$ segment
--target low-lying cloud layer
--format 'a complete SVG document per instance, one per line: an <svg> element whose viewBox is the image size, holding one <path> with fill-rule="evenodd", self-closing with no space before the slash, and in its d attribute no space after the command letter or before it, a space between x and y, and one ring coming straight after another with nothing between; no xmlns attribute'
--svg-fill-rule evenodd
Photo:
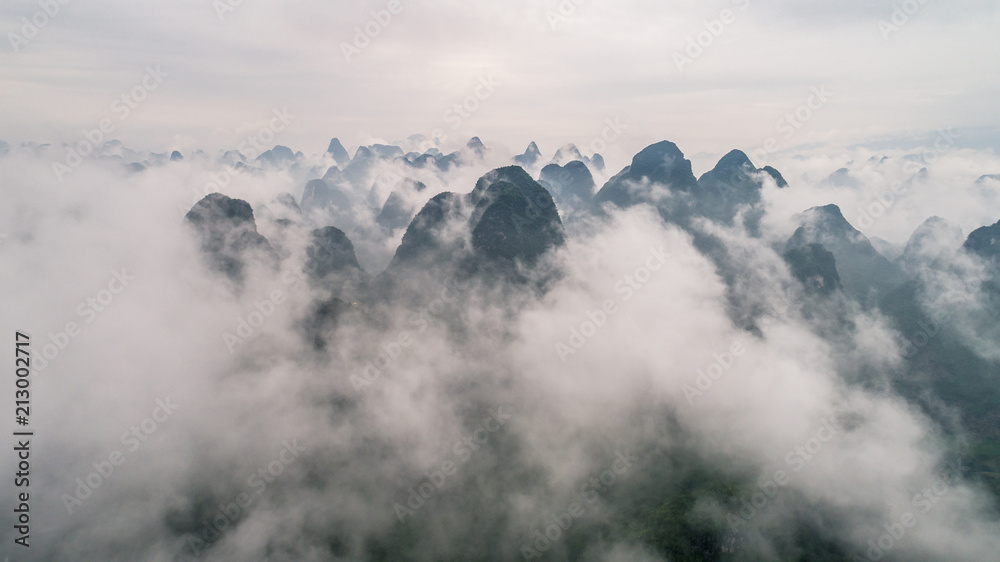
<svg viewBox="0 0 1000 562"><path fill-rule="evenodd" d="M793 277L781 254L799 211L836 202L854 227L898 245L929 215L942 215L968 232L995 221L996 182L979 176L1000 171L995 155L968 150L884 155L863 149L775 162L791 185L785 189L764 181L762 236L701 220L682 230L645 204L566 220L567 244L526 272L528 283L511 285L441 269L406 278L405 287L383 292L374 277L387 267L404 233L377 223L382 205L403 176L427 186L401 195L414 211L440 192L469 193L478 178L509 155L463 156L462 165L441 173L381 160L357 185L331 180L355 206L349 216L294 212L277 201L282 192L301 202L306 182L325 175L331 156L300 156L295 164L234 171L204 154L127 171L119 160L88 160L58 183L51 176L63 149L28 147L0 156L3 195L0 287L8 297L3 328L31 332L35 355L31 557L38 560L415 560L522 559L665 560L663 553L687 549L687 559L789 559L809 556L802 544L821 545L841 554L904 560L987 560L1000 546L995 507L963 456L961 416L932 415L924 405L895 391L892 382L904 373L909 341L880 310L844 297L815 298ZM250 202L258 228L281 257L276 267L252 260L239 284L208 268L184 213L210 190ZM953 251L920 298L940 326L955 301L969 313L957 332L986 360L995 361L995 332L984 332L983 264ZM348 233L368 278L362 285L318 283L309 277L306 249L311 228L333 225ZM334 291L346 305L334 324L308 324ZM698 243L709 234L726 256L728 279ZM3 498L16 490L5 480Z"/></svg>

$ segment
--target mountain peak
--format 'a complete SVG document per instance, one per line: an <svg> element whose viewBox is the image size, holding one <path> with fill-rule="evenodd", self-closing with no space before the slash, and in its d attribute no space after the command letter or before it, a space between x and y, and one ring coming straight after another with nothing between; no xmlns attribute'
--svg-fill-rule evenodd
<svg viewBox="0 0 1000 562"><path fill-rule="evenodd" d="M779 188L783 188L788 187L789 184L778 170L770 166L766 166L760 170L764 172L774 179L776 183Z"/></svg>
<svg viewBox="0 0 1000 562"><path fill-rule="evenodd" d="M361 270L360 266L357 261L353 244L344 232L332 225L312 231L310 238L310 244L306 249L307 258L306 269L314 279L321 279L334 274Z"/></svg>
<svg viewBox="0 0 1000 562"><path fill-rule="evenodd" d="M940 217L934 216L924 221L912 234L897 262L902 267L909 273L914 275L937 262L945 260L954 254L962 245L965 239L961 228Z"/></svg>
<svg viewBox="0 0 1000 562"><path fill-rule="evenodd" d="M987 259L995 259L1000 253L1000 220L992 226L985 226L974 231L970 235L963 246L968 251Z"/></svg>
<svg viewBox="0 0 1000 562"><path fill-rule="evenodd" d="M479 137L472 137L467 143L466 147L470 149L478 155L484 154L488 149L484 144Z"/></svg>
<svg viewBox="0 0 1000 562"><path fill-rule="evenodd" d="M514 161L516 164L529 169L533 169L541 158L541 154L536 142L531 141L523 154L514 157Z"/></svg>
<svg viewBox="0 0 1000 562"><path fill-rule="evenodd" d="M402 157L404 154L403 150L399 147L394 145L374 144L370 146L370 151L382 159L392 159L398 157Z"/></svg>
<svg viewBox="0 0 1000 562"><path fill-rule="evenodd" d="M902 271L876 251L868 238L848 222L837 205L831 204L812 208L797 216L801 224L786 245L786 250L800 249L812 244L819 244L834 255L844 289L861 302L866 302L873 290L876 295L885 295L906 281Z"/></svg>
<svg viewBox="0 0 1000 562"><path fill-rule="evenodd" d="M835 204L830 204L823 206L817 206L800 213L799 218L807 228L829 235L845 237L854 240L865 238L863 234L854 227L844 216L839 206Z"/></svg>
<svg viewBox="0 0 1000 562"><path fill-rule="evenodd" d="M596 186L592 174L587 166L582 162L577 160L567 163L564 167L557 164L549 164L540 171L539 183L551 192L560 210L575 211L583 209L592 200Z"/></svg>
<svg viewBox="0 0 1000 562"><path fill-rule="evenodd" d="M338 138L333 138L328 146L327 153L331 155L337 164L342 166L350 161L350 158L346 150Z"/></svg>
<svg viewBox="0 0 1000 562"><path fill-rule="evenodd" d="M257 232L252 206L245 201L231 198L219 193L212 193L200 200L185 216L186 222L195 228L201 240L201 247L212 268L223 273L238 284L243 282L245 271L245 256L252 252L259 252L277 263L277 256L266 239Z"/></svg>
<svg viewBox="0 0 1000 562"><path fill-rule="evenodd" d="M321 208L334 207L343 210L348 210L350 206L350 202L344 194L339 190L335 188L331 188L327 182L321 179L315 179L308 182L305 187L300 205L302 210L307 212L314 208Z"/></svg>
<svg viewBox="0 0 1000 562"><path fill-rule="evenodd" d="M575 144L569 143L559 148L553 157L550 162L561 165L574 160L587 161L586 157L584 157Z"/></svg>
<svg viewBox="0 0 1000 562"><path fill-rule="evenodd" d="M717 164L714 169L717 171L723 171L738 170L746 168L756 169L746 154L740 150L734 149L725 155Z"/></svg>
<svg viewBox="0 0 1000 562"><path fill-rule="evenodd" d="M649 188L636 188L646 182L664 185L675 191L694 192L699 182L693 175L691 163L674 143L667 141L662 141L646 147L634 156L631 164L609 180L596 195L593 200L596 205L610 203L623 208L653 201L653 194ZM662 214L682 221L691 212L683 204L676 207L666 208L658 205Z"/></svg>
<svg viewBox="0 0 1000 562"><path fill-rule="evenodd" d="M296 154L288 147L281 145L277 145L258 156L256 160L266 162L272 164L282 164L296 161Z"/></svg>
<svg viewBox="0 0 1000 562"><path fill-rule="evenodd" d="M661 141L645 148L634 156L632 163L632 170L644 176L648 176L657 169L664 166L673 166L678 160L683 160L684 156L680 149L673 142L667 141Z"/></svg>

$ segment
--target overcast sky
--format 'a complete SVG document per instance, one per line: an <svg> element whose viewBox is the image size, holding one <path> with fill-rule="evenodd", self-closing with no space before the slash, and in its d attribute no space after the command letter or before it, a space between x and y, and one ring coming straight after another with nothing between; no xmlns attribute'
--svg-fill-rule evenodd
<svg viewBox="0 0 1000 562"><path fill-rule="evenodd" d="M607 119L619 119L627 128L624 137L606 153L629 155L656 139L675 140L687 154L742 148L749 153L773 136L783 148L826 141L842 146L946 128L988 127L980 133L996 146L1000 87L1000 4L993 0L910 0L908 20L896 29L881 26L893 16L892 0L673 0L579 0L563 2L563 18L557 0L432 0L420 2L402 0L402 11L348 62L343 48L390 2L211 0L128 2L121 0L70 1L32 38L22 18L31 18L42 9L32 0L5 0L0 8L0 29L5 35L0 57L0 139L12 142L72 142L112 113L111 103L141 84L146 67L158 65L169 76L117 127L114 136L137 148L155 150L233 147L241 133L258 130L275 108L286 108L297 118L275 141L309 153L323 151L330 137L339 136L349 148L378 139L389 141L441 129L452 143L475 135L518 151L535 139L547 155L570 140L584 147L603 130ZM788 139L776 130L782 117L808 101L813 87L824 86L833 96ZM462 124L444 112L474 94L483 79L495 81L495 89ZM679 68L677 56L726 9L732 12L701 52ZM220 15L219 5L241 3Z"/></svg>

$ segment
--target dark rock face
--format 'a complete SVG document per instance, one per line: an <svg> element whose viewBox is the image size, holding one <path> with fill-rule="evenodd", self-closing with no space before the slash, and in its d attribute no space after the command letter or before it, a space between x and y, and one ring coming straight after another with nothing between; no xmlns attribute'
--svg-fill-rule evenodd
<svg viewBox="0 0 1000 562"><path fill-rule="evenodd" d="M449 192L444 192L431 199L418 213L408 227L389 267L391 269L402 266L427 266L442 265L450 259L452 252L458 249L453 241L444 238L442 231L450 221L462 216L464 204L462 196Z"/></svg>
<svg viewBox="0 0 1000 562"><path fill-rule="evenodd" d="M555 203L544 189L536 184L537 189L525 189L504 179L492 184L480 204L486 203L481 217L472 232L472 245L477 255L492 261L535 263L539 257L551 249L565 245L565 240Z"/></svg>
<svg viewBox="0 0 1000 562"><path fill-rule="evenodd" d="M784 254L784 259L789 266L793 274L809 291L826 295L842 289L841 280L837 269L835 256L819 244L809 244L804 246L791 249Z"/></svg>
<svg viewBox="0 0 1000 562"><path fill-rule="evenodd" d="M346 150L339 139L333 137L326 152L331 155L338 166L343 166L350 162L350 158Z"/></svg>
<svg viewBox="0 0 1000 562"><path fill-rule="evenodd" d="M539 183L551 191L559 207L563 209L576 210L582 209L589 205L593 198L596 185L589 169L583 162L574 161L562 166L553 163L546 166L540 172Z"/></svg>
<svg viewBox="0 0 1000 562"><path fill-rule="evenodd" d="M699 184L717 185L722 184L737 184L746 181L751 173L755 172L756 169L746 154L739 150L732 150L721 159L711 171L705 173L699 180Z"/></svg>
<svg viewBox="0 0 1000 562"><path fill-rule="evenodd" d="M482 177L467 198L470 205L475 207L468 224L472 231L472 256L466 260L464 267L467 272L496 274L507 279L524 279L517 271L517 264L534 265L543 254L566 243L562 225L554 200L548 192L520 167L510 166L494 170Z"/></svg>
<svg viewBox="0 0 1000 562"><path fill-rule="evenodd" d="M651 181L667 185L674 189L692 191L697 187L697 181L693 174L690 161L686 160L683 154L674 143L663 141L646 148L635 156L629 171L630 178L637 181L647 177Z"/></svg>
<svg viewBox="0 0 1000 562"><path fill-rule="evenodd" d="M323 179L319 179L309 181L305 188L300 206L303 211L307 212L313 209L324 209L332 207L341 210L349 210L350 206L350 202L347 197L340 190L330 187Z"/></svg>
<svg viewBox="0 0 1000 562"><path fill-rule="evenodd" d="M698 181L701 190L699 194L697 207L700 214L721 222L728 223L732 221L740 205L754 205L760 202L761 184L754 176L758 171L743 151L733 150L721 159L714 169L704 174Z"/></svg>
<svg viewBox="0 0 1000 562"><path fill-rule="evenodd" d="M535 142L532 141L528 146L523 154L514 157L514 162L523 168L528 169L533 169L541 159L541 154L539 149Z"/></svg>
<svg viewBox="0 0 1000 562"><path fill-rule="evenodd" d="M1000 256L1000 222L993 225L980 228L972 232L963 246L966 251L996 263L998 254Z"/></svg>
<svg viewBox="0 0 1000 562"><path fill-rule="evenodd" d="M323 279L331 275L338 274L360 272L361 268L358 263L353 245L344 232L331 226L315 230L311 234L311 241L306 250L307 259L306 270L314 279Z"/></svg>
<svg viewBox="0 0 1000 562"><path fill-rule="evenodd" d="M774 179L776 183L779 188L783 188L788 187L789 184L787 182L780 172L774 168L770 166L766 166L760 170L770 175Z"/></svg>
<svg viewBox="0 0 1000 562"><path fill-rule="evenodd" d="M170 156L170 161L182 161L184 158L182 154L178 151L173 151Z"/></svg>
<svg viewBox="0 0 1000 562"><path fill-rule="evenodd" d="M862 302L868 302L871 297L880 298L904 283L905 277L901 270L876 251L868 239L845 219L836 204L807 210L799 216L801 225L787 243L786 251L803 248L811 244L820 244L834 255L844 291Z"/></svg>
<svg viewBox="0 0 1000 562"><path fill-rule="evenodd" d="M252 207L246 202L217 193L213 193L200 200L187 214L185 220L194 227L200 238L202 251L207 255L211 268L223 273L236 283L243 283L247 260L258 258L274 264L277 260L277 256L267 240L257 232Z"/></svg>
<svg viewBox="0 0 1000 562"><path fill-rule="evenodd" d="M369 278L361 268L357 260L353 244L344 232L331 226L311 231L309 244L306 248L306 260L303 271L313 287L321 290L326 296L314 301L302 324L306 337L317 351L323 350L344 313L351 309L351 302L356 301L366 293Z"/></svg>
<svg viewBox="0 0 1000 562"><path fill-rule="evenodd" d="M787 183L778 171L771 167L757 169L743 151L733 150L721 159L714 169L704 174L698 181L700 189L696 196L696 210L701 215L716 221L728 224L732 222L742 207L754 207L760 202L763 183L762 174L766 174L772 178L779 187L786 187ZM752 208L745 221L751 232L755 232L762 212Z"/></svg>
<svg viewBox="0 0 1000 562"><path fill-rule="evenodd" d="M690 195L697 190L697 180L693 175L691 162L685 159L683 154L674 143L663 141L645 148L633 158L632 164L610 179L595 196L593 202L598 206L610 203L618 207L625 208L644 203L650 203L656 205L665 219L685 223L691 211ZM651 184L658 184L669 188L679 199L668 204L655 199Z"/></svg>
<svg viewBox="0 0 1000 562"><path fill-rule="evenodd" d="M511 166L491 171L480 179L471 193L463 197L453 193L443 193L431 199L412 221L390 265L390 269L405 265L423 267L441 266L457 258L461 268L468 273L487 270L508 272L518 263L534 264L542 254L565 243L562 225L552 196L520 167ZM463 236L456 236L456 230L467 229L472 242L472 248L465 247ZM448 236L441 235L446 229L452 233Z"/></svg>
<svg viewBox="0 0 1000 562"><path fill-rule="evenodd" d="M467 196L468 202L473 206L479 206L485 198L490 196L490 187L499 182L505 181L513 184L521 189L531 197L539 197L551 199L551 195L526 172L518 166L508 166L493 170L478 179L474 188Z"/></svg>

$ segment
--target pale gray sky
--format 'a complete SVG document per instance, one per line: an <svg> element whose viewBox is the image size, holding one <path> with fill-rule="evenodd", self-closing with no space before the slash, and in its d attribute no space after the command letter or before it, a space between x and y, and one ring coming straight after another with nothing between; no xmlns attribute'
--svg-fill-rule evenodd
<svg viewBox="0 0 1000 562"><path fill-rule="evenodd" d="M74 141L106 117L116 120L114 136L135 147L158 150L232 147L242 131L257 131L274 109L287 107L297 118L275 141L308 153L322 151L333 135L350 147L377 139L392 140L441 128L453 142L474 135L519 150L535 139L547 154L570 140L584 147L615 117L628 127L624 138L606 152L630 155L653 140L672 139L688 153L719 153L736 146L750 152L774 136L782 147L827 142L843 145L945 128L986 127L985 136L996 141L1000 115L995 106L1000 92L1000 4L992 0L938 0L895 2L912 12L896 30L880 29L880 21L891 22L892 0L733 0L660 2L649 0L430 0L422 2L400 0L401 11L348 63L342 49L390 1L246 0L220 17L217 7L241 0L69 1L30 39L22 28L42 8L33 0L5 0L0 8L0 30L6 35L0 54L0 139L13 143ZM160 66L169 76L120 123L111 103L142 83L146 65ZM834 95L789 137L777 131L780 119L809 100L811 89L823 85ZM495 89L461 124L445 111L474 94L481 79L493 78ZM677 58L702 31L703 51L679 69ZM715 37L708 41L705 21L721 20L724 10L731 10ZM561 3L567 16L553 22Z"/></svg>

